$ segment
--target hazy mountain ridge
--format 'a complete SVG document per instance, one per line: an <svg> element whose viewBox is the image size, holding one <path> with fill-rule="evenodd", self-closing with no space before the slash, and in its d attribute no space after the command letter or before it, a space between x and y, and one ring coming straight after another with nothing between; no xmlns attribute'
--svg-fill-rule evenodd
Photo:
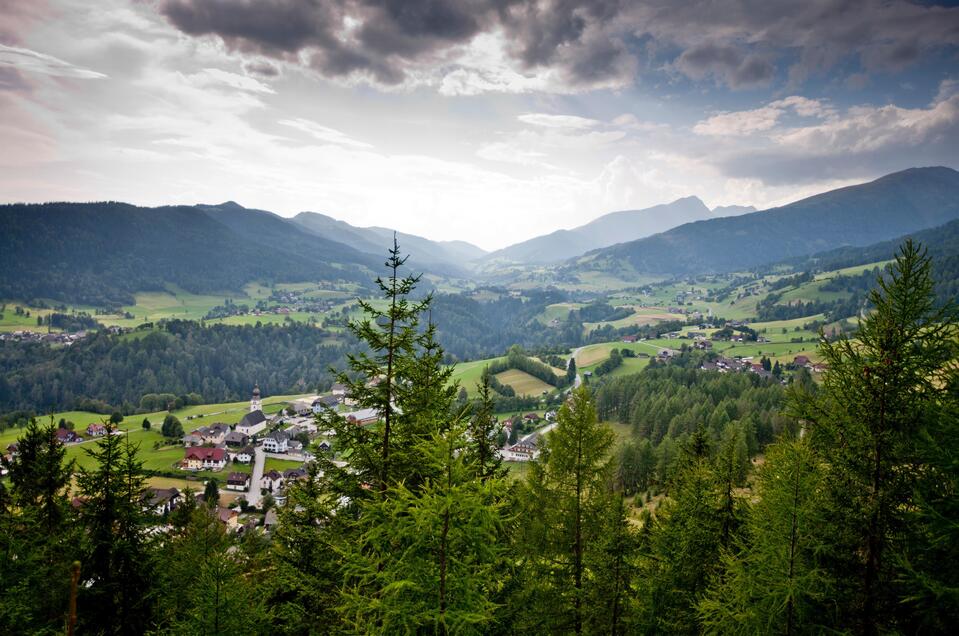
<svg viewBox="0 0 959 636"><path fill-rule="evenodd" d="M490 253L483 259L484 263L502 263L545 264L558 263L595 249L649 236L692 221L714 218L711 211L698 197L690 196L672 202L638 210L625 210L608 213L588 223L570 230L560 230L524 241Z"/></svg>
<svg viewBox="0 0 959 636"><path fill-rule="evenodd" d="M301 212L290 220L296 224L307 230L325 238L345 244L357 250L378 256L384 255L386 247L391 246L394 233L393 229L375 226L369 227L358 227L318 212ZM411 255L411 260L419 263L442 264L456 271L459 276L465 273L464 266L470 261L480 258L486 254L484 250L465 241L435 241L412 234L396 231L396 237L404 252Z"/></svg>
<svg viewBox="0 0 959 636"><path fill-rule="evenodd" d="M583 270L617 270L626 265L637 273L677 275L741 270L846 246L865 246L944 224L959 217L959 172L944 167L910 169L888 175L871 182L830 191L773 209L735 216L692 222L646 238L592 251L563 268L568 272Z"/></svg>

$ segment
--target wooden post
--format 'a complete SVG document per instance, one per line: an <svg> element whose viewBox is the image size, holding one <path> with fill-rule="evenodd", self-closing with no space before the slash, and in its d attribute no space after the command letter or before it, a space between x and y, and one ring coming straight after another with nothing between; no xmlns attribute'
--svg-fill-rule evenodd
<svg viewBox="0 0 959 636"><path fill-rule="evenodd" d="M67 636L74 636L77 616L77 590L80 573L80 569L81 565L79 561L75 561L72 565L71 572L71 584L69 604L69 612L67 628Z"/></svg>

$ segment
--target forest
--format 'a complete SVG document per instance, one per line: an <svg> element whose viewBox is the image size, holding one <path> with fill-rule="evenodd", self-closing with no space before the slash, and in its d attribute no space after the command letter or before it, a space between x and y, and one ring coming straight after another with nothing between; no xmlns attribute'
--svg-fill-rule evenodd
<svg viewBox="0 0 959 636"><path fill-rule="evenodd" d="M188 500L163 519L144 514L139 502L145 484L134 450L119 436L107 436L92 449L93 467L74 469L49 429L33 423L25 430L7 482L0 482L0 553L16 557L0 559L0 632L57 633L74 624L79 634L318 634L947 633L959 619L959 466L957 345L959 328L954 308L936 304L930 259L909 241L869 299L875 310L861 320L855 342L842 337L819 344L829 369L818 384L803 376L785 387L745 375L699 371L689 358L573 390L559 410L556 428L541 440L541 454L521 479L510 477L496 452L497 429L488 385L472 403L459 403L426 300L412 300L416 278L401 278L398 248L391 255L389 273L379 283L386 307L364 306L368 320L350 323L350 331L367 346L350 357L336 376L360 407L377 409L381 421L370 427L355 426L331 410L319 415L320 424L336 431L333 454L321 456L278 511L279 523L270 533L227 534L214 516L215 491ZM627 427L627 439L619 441L609 421Z"/></svg>

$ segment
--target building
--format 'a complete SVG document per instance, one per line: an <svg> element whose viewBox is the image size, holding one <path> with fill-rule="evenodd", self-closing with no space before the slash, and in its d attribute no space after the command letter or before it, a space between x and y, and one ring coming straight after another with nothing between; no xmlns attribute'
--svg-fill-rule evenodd
<svg viewBox="0 0 959 636"><path fill-rule="evenodd" d="M805 355L798 355L794 357L793 364L798 367L804 367L811 364L810 359Z"/></svg>
<svg viewBox="0 0 959 636"><path fill-rule="evenodd" d="M525 437L502 452L503 459L507 461L529 461L534 460L539 456L538 441L538 434L534 433Z"/></svg>
<svg viewBox="0 0 959 636"><path fill-rule="evenodd" d="M372 408L362 409L343 414L345 418L352 423L362 425L374 423L379 420L379 414L377 410Z"/></svg>
<svg viewBox="0 0 959 636"><path fill-rule="evenodd" d="M145 512L161 515L168 513L176 507L180 500L180 491L175 488L170 488L166 489L149 487L144 490L140 500Z"/></svg>
<svg viewBox="0 0 959 636"><path fill-rule="evenodd" d="M218 507L217 516L220 522L224 524L228 532L235 532L239 527L239 513L235 510L228 508Z"/></svg>
<svg viewBox="0 0 959 636"><path fill-rule="evenodd" d="M83 442L83 437L68 429L62 428L58 428L56 431L56 436L59 441L64 444Z"/></svg>
<svg viewBox="0 0 959 636"><path fill-rule="evenodd" d="M226 487L228 490L245 491L249 488L250 474L239 472L231 472L227 478Z"/></svg>
<svg viewBox="0 0 959 636"><path fill-rule="evenodd" d="M191 447L186 450L184 457L180 464L181 469L194 471L201 470L222 470L226 464L226 452L223 448Z"/></svg>
<svg viewBox="0 0 959 636"><path fill-rule="evenodd" d="M253 446L247 446L242 449L235 451L232 456L234 462L247 464L252 462L255 456L255 452Z"/></svg>
<svg viewBox="0 0 959 636"><path fill-rule="evenodd" d="M260 432L266 428L267 424L267 420L261 409L249 413L244 416L237 425L235 431L244 434L248 436L252 436Z"/></svg>
<svg viewBox="0 0 959 636"><path fill-rule="evenodd" d="M182 442L185 447L201 446L203 443L203 438L199 435L192 433L184 435L181 439Z"/></svg>
<svg viewBox="0 0 959 636"><path fill-rule="evenodd" d="M261 479L260 486L263 489L271 493L278 492L283 488L284 480L283 474L274 469L264 473Z"/></svg>
<svg viewBox="0 0 959 636"><path fill-rule="evenodd" d="M275 431L268 434L263 441L263 449L268 452L277 453L286 453L288 450L290 437L288 433L284 431Z"/></svg>
<svg viewBox="0 0 959 636"><path fill-rule="evenodd" d="M346 397L347 389L346 385L340 383L336 383L332 385L331 392L333 396L340 397Z"/></svg>
<svg viewBox="0 0 959 636"><path fill-rule="evenodd" d="M262 407L260 390L257 383L254 387L251 400L250 407L250 413L258 411L262 411Z"/></svg>
<svg viewBox="0 0 959 636"><path fill-rule="evenodd" d="M229 433L229 426L225 424L215 424L210 426L204 426L194 430L192 434L201 438L203 444L212 445L219 445L223 443L227 434Z"/></svg>
<svg viewBox="0 0 959 636"><path fill-rule="evenodd" d="M313 414L319 414L325 408L335 409L341 402L341 398L332 394L331 396L321 396L312 401L311 405Z"/></svg>
<svg viewBox="0 0 959 636"><path fill-rule="evenodd" d="M224 439L226 445L231 448L242 448L248 445L249 441L249 436L239 431L232 431L227 433Z"/></svg>
<svg viewBox="0 0 959 636"><path fill-rule="evenodd" d="M106 435L108 431L107 427L103 424L99 423L90 423L86 429L86 433L90 436L95 437Z"/></svg>

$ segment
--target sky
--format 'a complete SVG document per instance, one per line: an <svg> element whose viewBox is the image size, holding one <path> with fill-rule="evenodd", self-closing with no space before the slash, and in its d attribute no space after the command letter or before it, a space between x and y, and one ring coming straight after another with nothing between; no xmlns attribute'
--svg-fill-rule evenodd
<svg viewBox="0 0 959 636"><path fill-rule="evenodd" d="M561 228L576 227L610 211L642 208L696 194L709 206L740 204L766 208L913 166L944 165L959 169L959 9L955 2L707 0L459 0L0 0L0 202L119 200L148 206L232 201L289 216L302 211L318 211L359 226L381 225L439 240L461 239L492 250Z"/></svg>

